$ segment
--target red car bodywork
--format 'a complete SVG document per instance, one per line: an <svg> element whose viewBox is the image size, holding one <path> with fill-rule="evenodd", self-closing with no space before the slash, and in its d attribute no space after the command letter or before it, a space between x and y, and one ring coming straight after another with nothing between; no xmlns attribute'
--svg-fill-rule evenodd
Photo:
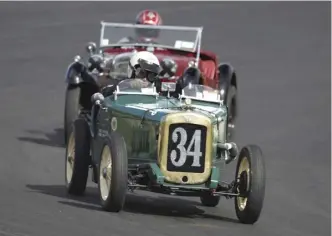
<svg viewBox="0 0 332 236"><path fill-rule="evenodd" d="M201 51L200 53L199 68L203 75L203 84L209 86L216 89L219 82L217 78L218 78L218 60L215 54L211 52L207 51ZM175 76L181 76L184 71L188 66L188 63L195 60L196 53L186 52L176 50L166 49L154 49L153 53L157 56L159 60L163 60L165 58L171 58L177 63L178 67L177 71ZM118 48L108 48L103 50L106 54L115 55L122 53L134 51L132 48L128 49ZM134 50L140 51L138 48Z"/></svg>

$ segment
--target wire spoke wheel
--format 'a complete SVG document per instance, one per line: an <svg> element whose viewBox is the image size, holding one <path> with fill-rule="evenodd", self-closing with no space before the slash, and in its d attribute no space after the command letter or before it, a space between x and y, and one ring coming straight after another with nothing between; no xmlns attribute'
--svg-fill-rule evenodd
<svg viewBox="0 0 332 236"><path fill-rule="evenodd" d="M66 157L66 179L67 183L70 183L72 179L74 167L75 161L75 137L73 132L72 132L69 138L67 150Z"/></svg>
<svg viewBox="0 0 332 236"><path fill-rule="evenodd" d="M116 133L112 133L109 137L105 138L105 143L100 155L99 168L99 179L98 186L101 203L103 209L107 211L114 212L118 212L122 210L124 205L127 190L128 178L128 173L127 154L126 145L124 140L122 136Z"/></svg>
<svg viewBox="0 0 332 236"><path fill-rule="evenodd" d="M259 219L260 215L263 205L265 194L265 167L264 158L261 150L258 146L254 145L250 145L243 147L240 153L236 169L236 178L238 186L237 187L237 191L240 195L235 198L235 206L236 214L241 223L248 224L253 224Z"/></svg>
<svg viewBox="0 0 332 236"><path fill-rule="evenodd" d="M249 162L247 157L244 157L241 161L238 172L238 174L237 178L238 178L240 182L238 187L238 191L240 194L240 196L236 198L239 210L242 211L246 208L247 202L247 197L242 196L247 194L246 193L249 191L250 181L250 167Z"/></svg>
<svg viewBox="0 0 332 236"><path fill-rule="evenodd" d="M108 146L106 144L102 152L100 166L100 172L99 176L100 186L100 193L103 200L105 201L108 199L111 188L112 176L112 158L110 150Z"/></svg>
<svg viewBox="0 0 332 236"><path fill-rule="evenodd" d="M86 189L87 181L89 170L89 166L91 162L90 155L90 132L87 124L84 119L79 119L74 122L74 129L70 132L69 139L66 146L65 165L65 179L67 190L69 194L78 195L83 195Z"/></svg>

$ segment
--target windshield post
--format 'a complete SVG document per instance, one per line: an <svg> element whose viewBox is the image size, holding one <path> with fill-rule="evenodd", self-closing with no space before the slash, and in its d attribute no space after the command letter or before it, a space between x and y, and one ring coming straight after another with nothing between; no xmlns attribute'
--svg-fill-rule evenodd
<svg viewBox="0 0 332 236"><path fill-rule="evenodd" d="M198 67L199 63L200 56L201 44L201 39L203 28L204 27L202 27L198 29L197 40L196 39L197 43L196 47L197 45L196 61L196 67Z"/></svg>
<svg viewBox="0 0 332 236"><path fill-rule="evenodd" d="M103 41L104 32L105 24L102 20L101 23L100 38L99 47L103 44L102 39Z"/></svg>

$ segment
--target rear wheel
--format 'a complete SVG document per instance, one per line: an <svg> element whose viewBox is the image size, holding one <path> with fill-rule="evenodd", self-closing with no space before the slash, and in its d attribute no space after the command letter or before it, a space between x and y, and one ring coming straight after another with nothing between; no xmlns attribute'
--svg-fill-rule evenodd
<svg viewBox="0 0 332 236"><path fill-rule="evenodd" d="M78 195L83 195L86 188L89 169L90 161L90 135L88 125L84 119L77 119L74 123L74 130L70 134L66 150L66 158L65 171L66 175L65 177L67 190L69 194Z"/></svg>
<svg viewBox="0 0 332 236"><path fill-rule="evenodd" d="M254 145L248 145L241 150L238 161L236 169L236 177L238 185L238 191L240 195L235 198L235 206L236 214L241 223L248 224L254 224L259 218L263 205L265 193L265 167L263 155L261 150L258 146Z"/></svg>
<svg viewBox="0 0 332 236"><path fill-rule="evenodd" d="M99 169L99 181L98 185L101 203L102 207L105 211L116 212L121 211L124 205L127 189L128 173L127 154L126 145L123 138L119 135L115 133L112 133L111 137L107 139L102 151L100 160Z"/></svg>
<svg viewBox="0 0 332 236"><path fill-rule="evenodd" d="M70 85L67 87L65 101L64 122L64 127L65 143L67 144L70 135L72 131L72 125L75 120L78 116L81 108L80 107L80 100L81 88L78 86L74 86Z"/></svg>

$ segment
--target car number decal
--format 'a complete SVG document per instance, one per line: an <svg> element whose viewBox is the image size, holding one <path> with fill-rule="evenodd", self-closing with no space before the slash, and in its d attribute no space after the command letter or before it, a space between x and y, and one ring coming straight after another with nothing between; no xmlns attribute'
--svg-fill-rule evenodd
<svg viewBox="0 0 332 236"><path fill-rule="evenodd" d="M194 124L171 124L169 130L168 156L167 165L167 170L177 172L190 172L203 173L205 168L206 139L207 128L203 126L198 126Z"/></svg>

